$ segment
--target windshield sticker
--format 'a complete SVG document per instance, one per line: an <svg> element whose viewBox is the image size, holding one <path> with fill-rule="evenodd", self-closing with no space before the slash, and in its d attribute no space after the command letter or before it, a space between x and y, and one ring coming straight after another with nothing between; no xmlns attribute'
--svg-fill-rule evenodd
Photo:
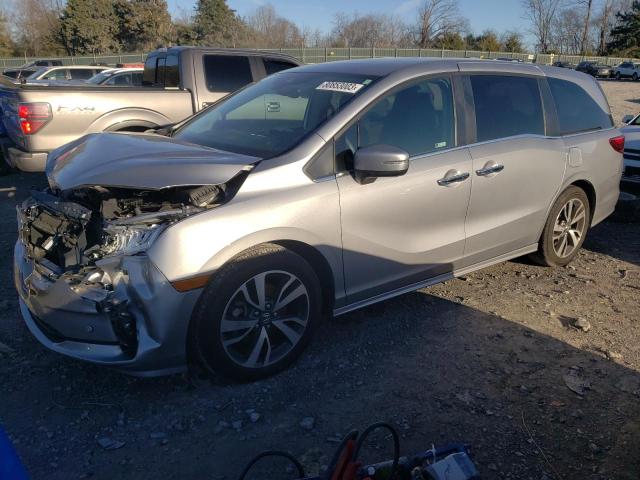
<svg viewBox="0 0 640 480"><path fill-rule="evenodd" d="M366 85L356 83L344 82L339 82L325 81L315 88L318 90L333 91L354 94Z"/></svg>
<svg viewBox="0 0 640 480"><path fill-rule="evenodd" d="M447 146L447 142L439 142L435 144L435 148L437 149L446 147Z"/></svg>

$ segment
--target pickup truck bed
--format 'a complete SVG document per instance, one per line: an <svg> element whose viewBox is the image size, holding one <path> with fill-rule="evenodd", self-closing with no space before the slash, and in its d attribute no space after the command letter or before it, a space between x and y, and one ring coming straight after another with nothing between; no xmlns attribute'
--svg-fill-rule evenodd
<svg viewBox="0 0 640 480"><path fill-rule="evenodd" d="M181 47L151 51L145 62L142 87L64 85L18 85L0 77L0 133L0 142L8 164L24 171L44 171L49 152L86 134L107 131L141 131L179 122L236 90L252 82L258 81L270 74L300 65L297 60L285 55L255 50L223 49L203 47Z"/></svg>
<svg viewBox="0 0 640 480"><path fill-rule="evenodd" d="M15 145L7 148L6 157L9 164L25 171L43 171L48 152L85 134L106 131L138 131L176 122L194 114L194 108L190 92L186 90L166 90L162 88L148 87L133 88L129 87L107 87L99 88L67 86L63 87L20 85L9 85L2 83L0 87L0 109L6 133ZM50 117L39 133L25 135L20 124L23 120L18 109L21 104L49 104Z"/></svg>

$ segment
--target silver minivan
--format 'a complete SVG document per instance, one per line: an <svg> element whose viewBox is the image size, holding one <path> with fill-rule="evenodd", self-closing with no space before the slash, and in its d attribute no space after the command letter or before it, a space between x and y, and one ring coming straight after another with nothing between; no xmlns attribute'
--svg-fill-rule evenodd
<svg viewBox="0 0 640 480"><path fill-rule="evenodd" d="M93 133L52 152L47 165L48 189L36 192L18 208L20 235L15 247L15 281L25 322L40 342L57 352L139 375L159 375L184 370L190 359L233 379L250 380L273 374L292 362L303 350L324 316L337 315L528 253L545 266L564 266L577 255L589 228L612 214L618 197L624 139L614 127L607 102L594 78L570 70L531 65L470 60L405 58L348 61L306 66L275 74L213 105L180 125L145 134Z"/></svg>

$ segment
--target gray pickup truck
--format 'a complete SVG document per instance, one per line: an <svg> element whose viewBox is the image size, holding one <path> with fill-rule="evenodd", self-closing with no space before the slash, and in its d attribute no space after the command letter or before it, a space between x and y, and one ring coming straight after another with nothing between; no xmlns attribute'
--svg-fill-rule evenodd
<svg viewBox="0 0 640 480"><path fill-rule="evenodd" d="M122 131L139 132L178 122L244 86L261 79L270 74L300 65L295 58L280 54L253 50L221 49L194 47L174 47L155 51L149 54L145 62L142 87L47 86L19 85L0 79L0 141L7 163L23 171L44 171L48 154L52 150L89 133Z"/></svg>

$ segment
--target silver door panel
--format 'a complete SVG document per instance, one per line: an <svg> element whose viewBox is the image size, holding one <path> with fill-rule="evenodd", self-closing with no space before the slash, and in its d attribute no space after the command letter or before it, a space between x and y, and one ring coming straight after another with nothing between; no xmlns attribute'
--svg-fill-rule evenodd
<svg viewBox="0 0 640 480"><path fill-rule="evenodd" d="M464 264L471 265L524 247L538 241L539 233L546 220L548 208L562 185L567 159L567 153L562 139L530 135L524 135L506 139L473 145L469 147L473 159L472 190L466 224L467 237ZM502 167L488 174L480 173L493 167Z"/></svg>
<svg viewBox="0 0 640 480"><path fill-rule="evenodd" d="M345 281L348 302L354 302L434 276L453 271L463 255L465 238L464 223L471 187L470 178L448 185L439 185L438 180L444 179L448 171L471 172L471 158L466 147L447 152L412 158L409 170L404 176L392 178L379 178L369 185L360 185L348 173L337 179L340 193Z"/></svg>

